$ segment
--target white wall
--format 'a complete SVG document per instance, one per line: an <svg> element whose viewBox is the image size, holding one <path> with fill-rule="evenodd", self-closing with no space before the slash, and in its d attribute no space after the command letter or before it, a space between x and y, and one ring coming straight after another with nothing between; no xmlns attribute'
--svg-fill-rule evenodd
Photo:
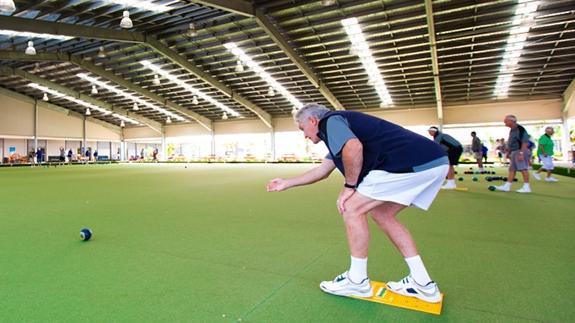
<svg viewBox="0 0 575 323"><path fill-rule="evenodd" d="M533 101L492 103L484 104L456 106L444 107L444 125L454 124L475 123L500 122L503 125L503 120L506 115L512 114L516 116L521 124L522 121L555 120L561 119L562 115L562 100L559 99L555 100L541 100Z"/></svg>
<svg viewBox="0 0 575 323"><path fill-rule="evenodd" d="M0 137L13 136L25 136L29 137L33 136L34 122L34 109L33 105L11 97L6 95L0 94Z"/></svg>
<svg viewBox="0 0 575 323"><path fill-rule="evenodd" d="M128 128L124 128L123 130L124 134L124 138L127 140L136 139L161 138L161 134L155 131L148 127L130 127Z"/></svg>
<svg viewBox="0 0 575 323"><path fill-rule="evenodd" d="M10 95L0 92L0 137L5 138L15 137L28 138L33 138L34 134L34 103L33 99L17 94ZM62 140L69 140L76 139L80 140L83 136L83 119L75 116L68 115L68 110L56 111L54 109L48 108L44 102L38 102L38 122L37 133L39 139ZM121 135L99 124L91 122L88 118L86 125L86 133L87 137L94 140L111 141L119 141Z"/></svg>

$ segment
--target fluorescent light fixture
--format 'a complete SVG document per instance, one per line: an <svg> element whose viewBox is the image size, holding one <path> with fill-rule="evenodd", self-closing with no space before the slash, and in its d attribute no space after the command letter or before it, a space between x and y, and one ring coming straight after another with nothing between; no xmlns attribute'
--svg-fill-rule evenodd
<svg viewBox="0 0 575 323"><path fill-rule="evenodd" d="M123 121L121 122L125 122L124 121L128 122L132 124L138 125L141 124L137 121L131 118L129 118L120 114L114 113L112 113L112 116L117 118ZM124 126L126 125L125 123ZM121 126L121 123L120 124Z"/></svg>
<svg viewBox="0 0 575 323"><path fill-rule="evenodd" d="M103 113L106 115L112 114L112 112L108 110L82 100L67 95L36 83L29 83L28 86L35 88L44 92L43 101L47 101L48 97L47 93L48 93L56 97L59 97L83 106L92 110L95 110Z"/></svg>
<svg viewBox="0 0 575 323"><path fill-rule="evenodd" d="M0 35L4 36L13 37L23 37L31 39L38 38L45 39L64 40L68 40L73 38L73 37L57 35L43 33L23 32L14 31L10 30L0 29Z"/></svg>
<svg viewBox="0 0 575 323"><path fill-rule="evenodd" d="M337 2L334 0L322 0L321 2L322 6L330 6L335 4Z"/></svg>
<svg viewBox="0 0 575 323"><path fill-rule="evenodd" d="M358 56L363 67L367 73L368 77L368 84L374 87L381 101L380 107L384 107L392 105L393 101L384 81L381 75L381 72L371 52L369 45L366 40L361 28L356 17L340 20L345 30L352 45L351 52Z"/></svg>
<svg viewBox="0 0 575 323"><path fill-rule="evenodd" d="M159 12L164 12L168 11L172 9L171 7L165 5L155 4L148 0L104 0L102 1L111 4L116 4L121 5L125 7L129 7L134 8L150 11Z"/></svg>
<svg viewBox="0 0 575 323"><path fill-rule="evenodd" d="M121 19L120 26L123 28L128 29L133 27L133 23L131 19L130 18L130 14L128 10L124 10L123 13L123 18Z"/></svg>
<svg viewBox="0 0 575 323"><path fill-rule="evenodd" d="M235 117L240 117L240 114L234 110L230 108L201 91L195 88L184 81L175 76L156 65L147 60L143 60L139 62L144 66L148 68L157 73L166 79L189 91L190 92L195 95L223 110Z"/></svg>
<svg viewBox="0 0 575 323"><path fill-rule="evenodd" d="M127 122L137 125L141 124L137 121L128 117L115 113L113 113L112 116L117 118L121 120L121 125L123 122L125 127L125 125L124 121Z"/></svg>
<svg viewBox="0 0 575 323"><path fill-rule="evenodd" d="M259 76L270 85L271 88L278 92L283 96L293 105L298 109L304 105L284 87L280 84L268 73L258 64L233 42L229 42L224 44L225 48L229 50L233 54L245 65L252 69Z"/></svg>
<svg viewBox="0 0 575 323"><path fill-rule="evenodd" d="M179 116L174 113L142 99L108 84L101 81L95 78L89 76L84 73L80 73L76 75L85 80L95 84L102 88L106 89L130 100L137 103L141 106L145 106L171 117L179 121L185 121L184 118Z"/></svg>
<svg viewBox="0 0 575 323"><path fill-rule="evenodd" d="M28 55L36 55L36 49L34 47L33 41L28 41L27 46L27 48L25 50L25 54Z"/></svg>
<svg viewBox="0 0 575 323"><path fill-rule="evenodd" d="M10 14L16 10L16 8L13 0L0 0L0 13L6 13Z"/></svg>
<svg viewBox="0 0 575 323"><path fill-rule="evenodd" d="M499 99L507 98L509 89L513 78L513 72L517 69L520 57L527 38L527 34L535 17L535 13L540 1L535 1L519 0L519 4L515 12L509 37L508 37L499 71L499 75L497 79L494 91L494 95Z"/></svg>
<svg viewBox="0 0 575 323"><path fill-rule="evenodd" d="M98 90L96 86L94 85L92 85L91 92L91 94L98 94Z"/></svg>

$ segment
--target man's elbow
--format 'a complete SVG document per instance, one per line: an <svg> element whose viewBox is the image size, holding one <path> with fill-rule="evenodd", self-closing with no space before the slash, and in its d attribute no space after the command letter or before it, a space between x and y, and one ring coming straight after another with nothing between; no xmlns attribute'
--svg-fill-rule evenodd
<svg viewBox="0 0 575 323"><path fill-rule="evenodd" d="M363 146L361 142L358 139L354 138L355 139L351 139L345 144L344 149L352 155L357 155L362 154L363 150Z"/></svg>

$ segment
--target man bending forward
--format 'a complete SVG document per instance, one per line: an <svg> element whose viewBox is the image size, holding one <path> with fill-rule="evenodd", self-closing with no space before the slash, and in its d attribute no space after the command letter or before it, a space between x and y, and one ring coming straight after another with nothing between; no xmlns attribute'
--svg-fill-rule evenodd
<svg viewBox="0 0 575 323"><path fill-rule="evenodd" d="M370 235L367 218L368 213L389 238L403 256L411 273L398 282L388 282L388 288L397 293L431 302L439 302L441 298L437 284L430 278L409 231L395 218L400 211L411 205L427 210L436 196L448 171L449 162L445 152L438 144L390 122L358 112L346 111L332 111L320 104L307 104L293 116L304 136L316 144L323 140L330 152L320 165L297 177L288 179L276 178L267 184L267 191L282 191L292 187L311 184L326 178L336 167L345 176L345 182L337 200L337 206L345 221L347 238L351 255L351 264L349 269L331 281L321 281L320 289L334 295L369 297L373 294L367 273L367 260Z"/></svg>

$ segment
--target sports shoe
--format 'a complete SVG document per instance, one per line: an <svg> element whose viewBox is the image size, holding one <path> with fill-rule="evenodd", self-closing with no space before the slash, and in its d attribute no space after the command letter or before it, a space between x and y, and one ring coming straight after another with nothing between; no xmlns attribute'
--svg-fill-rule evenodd
<svg viewBox="0 0 575 323"><path fill-rule="evenodd" d="M340 296L348 296L367 297L371 297L373 294L369 278L366 278L357 284L352 282L348 277L348 273L347 271L336 277L333 281L324 281L320 283L320 287L324 292Z"/></svg>
<svg viewBox="0 0 575 323"><path fill-rule="evenodd" d="M515 191L518 193L531 193L531 191L530 187L527 187L523 186L523 187Z"/></svg>
<svg viewBox="0 0 575 323"><path fill-rule="evenodd" d="M456 185L452 183L447 182L447 183L442 186L441 189L451 190L456 188Z"/></svg>
<svg viewBox="0 0 575 323"><path fill-rule="evenodd" d="M507 186L507 184L503 184L505 185L495 186L495 188L498 192L499 191L509 192L510 190L510 186Z"/></svg>
<svg viewBox="0 0 575 323"><path fill-rule="evenodd" d="M432 303L437 303L441 301L441 295L436 283L432 281L423 286L420 285L409 275L398 282L388 282L387 285L388 289L398 294L411 297L415 297L424 301Z"/></svg>
<svg viewBox="0 0 575 323"><path fill-rule="evenodd" d="M541 180L541 176L537 173L536 172L532 172L532 176L537 180L539 180L537 181Z"/></svg>
<svg viewBox="0 0 575 323"><path fill-rule="evenodd" d="M549 177L545 178L545 181L550 182L558 182L558 180L556 178L552 177Z"/></svg>

